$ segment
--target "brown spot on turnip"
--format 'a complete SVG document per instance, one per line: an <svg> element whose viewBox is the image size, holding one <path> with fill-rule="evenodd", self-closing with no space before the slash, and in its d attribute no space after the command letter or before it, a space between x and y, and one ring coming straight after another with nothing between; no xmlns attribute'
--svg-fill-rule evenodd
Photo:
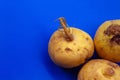
<svg viewBox="0 0 120 80"><path fill-rule="evenodd" d="M116 24L113 24L109 26L104 32L107 36L112 36L110 35L114 36L110 39L110 43L113 43L111 44L115 43L119 45L120 45L120 25Z"/></svg>
<svg viewBox="0 0 120 80"><path fill-rule="evenodd" d="M65 51L68 53L74 52L73 51L73 50L67 47L66 49L65 47Z"/></svg>
<svg viewBox="0 0 120 80"><path fill-rule="evenodd" d="M85 38L88 42L89 38L88 37Z"/></svg>
<svg viewBox="0 0 120 80"><path fill-rule="evenodd" d="M103 75L107 77L109 76L110 77L114 75L115 73L115 72L112 68L108 67L104 70L104 71Z"/></svg>
<svg viewBox="0 0 120 80"><path fill-rule="evenodd" d="M86 48L83 49L89 53L89 50Z"/></svg>
<svg viewBox="0 0 120 80"><path fill-rule="evenodd" d="M60 35L56 37L59 39L63 37L63 36L64 35Z"/></svg>
<svg viewBox="0 0 120 80"><path fill-rule="evenodd" d="M103 50L103 47L100 47L100 50Z"/></svg>
<svg viewBox="0 0 120 80"><path fill-rule="evenodd" d="M113 36L110 40L110 42L114 43L118 43L116 44L120 45L120 35L117 35Z"/></svg>
<svg viewBox="0 0 120 80"><path fill-rule="evenodd" d="M61 50L61 48L59 48L56 50L57 52Z"/></svg>
<svg viewBox="0 0 120 80"><path fill-rule="evenodd" d="M116 24L111 24L104 32L105 34L109 36L112 35L119 35L120 33L120 25Z"/></svg>
<svg viewBox="0 0 120 80"><path fill-rule="evenodd" d="M97 80L95 77L94 80Z"/></svg>
<svg viewBox="0 0 120 80"><path fill-rule="evenodd" d="M78 52L80 49L77 49Z"/></svg>
<svg viewBox="0 0 120 80"><path fill-rule="evenodd" d="M76 45L76 43L73 43L73 45Z"/></svg>

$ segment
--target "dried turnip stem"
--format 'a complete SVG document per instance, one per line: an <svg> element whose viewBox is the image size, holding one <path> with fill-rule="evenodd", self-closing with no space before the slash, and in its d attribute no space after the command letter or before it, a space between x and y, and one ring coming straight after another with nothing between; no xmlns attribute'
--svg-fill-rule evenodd
<svg viewBox="0 0 120 80"><path fill-rule="evenodd" d="M71 42L73 39L73 35L68 31L66 21L64 17L61 17L59 18L60 22L61 26L62 26L67 37Z"/></svg>

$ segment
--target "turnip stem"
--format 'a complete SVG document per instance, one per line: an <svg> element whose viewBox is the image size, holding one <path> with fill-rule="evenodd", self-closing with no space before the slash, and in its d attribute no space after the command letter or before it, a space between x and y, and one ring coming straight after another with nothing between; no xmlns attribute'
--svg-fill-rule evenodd
<svg viewBox="0 0 120 80"><path fill-rule="evenodd" d="M61 17L59 18L60 22L61 26L62 26L67 37L71 42L73 39L73 35L68 31L66 21L64 17Z"/></svg>

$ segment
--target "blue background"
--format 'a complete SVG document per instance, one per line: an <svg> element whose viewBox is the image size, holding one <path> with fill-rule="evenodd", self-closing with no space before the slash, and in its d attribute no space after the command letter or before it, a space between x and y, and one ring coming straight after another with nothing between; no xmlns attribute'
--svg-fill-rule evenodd
<svg viewBox="0 0 120 80"><path fill-rule="evenodd" d="M57 66L53 63L49 57L47 49L48 49L48 42L50 37L54 31L58 29L59 25L60 26L58 21L54 21L58 18L62 16L65 17L69 25L69 26L73 26L83 30L90 34L92 38L93 38L96 31L99 25L103 23L104 21L109 20L116 19L120 19L120 0L0 0L0 80L76 80L77 78L77 73L80 68L70 69L64 69ZM92 58L97 58L95 54Z"/></svg>

